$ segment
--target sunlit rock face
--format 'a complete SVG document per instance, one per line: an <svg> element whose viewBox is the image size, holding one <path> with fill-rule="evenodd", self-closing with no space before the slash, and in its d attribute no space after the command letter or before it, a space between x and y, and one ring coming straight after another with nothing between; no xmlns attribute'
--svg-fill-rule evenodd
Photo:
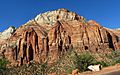
<svg viewBox="0 0 120 75"><path fill-rule="evenodd" d="M1 55L2 51L3 53L4 48L6 48L6 44L4 44L8 42L6 41L9 40L12 35L15 31L16 30L15 27L11 27L13 26L10 27L2 32L0 32L0 55ZM1 57L1 56L0 56L0 57Z"/></svg>
<svg viewBox="0 0 120 75"><path fill-rule="evenodd" d="M96 22L92 20L88 21L86 21L84 17L80 16L75 13L69 11L65 9L57 9L59 10L51 11L47 12L39 15L34 19L31 20L26 23L18 28L17 28L15 32L13 32L15 30L10 29L4 33L0 33L3 34L8 34L12 32L10 38L0 44L0 53L11 62L11 65L16 65L20 64L20 65L28 63L31 61L34 61L39 63L43 63L48 62L48 64L51 64L55 62L59 59L61 55L66 53L70 50L72 49L77 52L85 51L87 50L93 52L109 52L109 49L115 50L119 50L120 48L120 31L117 31L102 27L101 25Z"/></svg>
<svg viewBox="0 0 120 75"><path fill-rule="evenodd" d="M83 19L83 17L76 14L76 13L68 11L67 9L61 8L63 9L59 9L54 11L49 11L42 14L37 15L35 19L39 24L48 24L53 25L56 21L60 20L58 21L63 20L69 21L74 20L78 20Z"/></svg>
<svg viewBox="0 0 120 75"><path fill-rule="evenodd" d="M13 49L10 49L8 53L8 49L9 47L12 48L8 45L11 43L7 43L6 49L4 50L4 54L6 58L10 58L7 56L11 56L11 58L10 62L14 62L15 65L16 63L20 65L27 63L28 63L33 60L33 61L37 62L42 63L48 60L45 59L48 57L49 46L48 45L49 42L47 34L45 30L45 29L40 26L35 22L31 22L32 25L25 25L17 29L9 41L10 42L15 41L14 45L15 45L14 49L12 46Z"/></svg>
<svg viewBox="0 0 120 75"><path fill-rule="evenodd" d="M12 33L14 33L15 29L15 27L10 27L4 31L0 33L0 39L7 39L11 37Z"/></svg>

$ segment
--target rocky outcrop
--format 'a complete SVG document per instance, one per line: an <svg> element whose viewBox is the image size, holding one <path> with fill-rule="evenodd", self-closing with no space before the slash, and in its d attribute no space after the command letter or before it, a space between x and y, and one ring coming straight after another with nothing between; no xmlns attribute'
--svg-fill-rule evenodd
<svg viewBox="0 0 120 75"><path fill-rule="evenodd" d="M0 58L2 54L2 53L7 46L6 44L8 39L9 40L12 35L15 31L16 30L15 27L12 26L2 32L0 34ZM9 41L10 46L11 45L12 41L11 43Z"/></svg>
<svg viewBox="0 0 120 75"><path fill-rule="evenodd" d="M78 20L85 19L83 17L76 14L77 13L70 12L66 9L62 8L54 11L49 11L42 14L37 15L35 19L37 22L37 23L42 24L47 24L54 25L52 24L56 23L56 21L60 20L58 21L63 20Z"/></svg>
<svg viewBox="0 0 120 75"><path fill-rule="evenodd" d="M59 58L62 54L66 53L68 50L72 48L71 39L71 37L67 29L67 28L71 28L67 25L62 24L62 22L58 21L57 21L54 26L55 27L51 27L53 28L48 32L49 42L50 53L49 51L50 58L50 63L54 61Z"/></svg>
<svg viewBox="0 0 120 75"><path fill-rule="evenodd" d="M10 38L12 34L13 32L14 34L15 28L16 27L10 27L1 33L0 34L0 39L4 39L2 40Z"/></svg>
<svg viewBox="0 0 120 75"><path fill-rule="evenodd" d="M64 54L71 49L72 49L78 52L84 51L86 50L94 52L108 52L109 50L110 49L115 50L119 50L120 48L120 36L117 34L120 34L120 31L116 31L106 28L103 27L95 21L91 20L87 22L83 17L76 14L77 13L69 12L68 10L64 9L60 9L50 12L48 12L38 15L35 19L31 20L25 24L18 28L16 30L8 40L2 45L0 53L1 53L14 64L23 64L28 63L31 61L39 62L40 63L48 62L50 64L54 62L61 57L62 54Z"/></svg>
<svg viewBox="0 0 120 75"><path fill-rule="evenodd" d="M60 28L58 30L60 31L56 32L56 33L60 33L59 36L62 36L62 37L60 37L63 41L63 37L68 36L66 37L70 37L66 39L69 40L70 43L67 44L70 44L74 47L72 48L76 48L77 47L79 52L80 49L80 51L83 50L96 51L94 52L98 51L102 52L105 51L110 48L114 50L119 50L120 48L119 42L119 38L116 34L109 30L104 28L105 27L100 26L100 24L99 24L94 21L84 22L78 21L74 20L76 21L61 21L57 22L54 26L49 32L48 34L50 42L49 42L51 46L51 42L54 46L55 42L56 41L52 41L56 38L54 37L58 37L58 35L59 34L55 34L55 26L56 27ZM66 36L62 35L65 34L65 35Z"/></svg>
<svg viewBox="0 0 120 75"><path fill-rule="evenodd" d="M13 63L14 61L14 64L18 64L22 65L23 64L28 63L32 60L36 61L34 62L39 62L39 63L47 61L48 53L49 49L48 42L49 42L47 34L44 29L40 26L38 25L34 22L35 23L31 23L35 25L34 26L30 25L32 26L24 26L20 28L17 30L16 31L13 35L9 41L8 39L9 43L6 43L6 46L5 46L3 51L5 52L2 52L6 58L8 58L10 61L11 62ZM12 42L15 41L14 47L9 46L11 41Z"/></svg>

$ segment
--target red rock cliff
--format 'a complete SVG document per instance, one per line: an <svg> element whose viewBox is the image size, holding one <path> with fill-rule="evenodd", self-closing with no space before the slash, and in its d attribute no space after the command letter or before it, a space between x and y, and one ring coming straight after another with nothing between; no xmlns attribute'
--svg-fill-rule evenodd
<svg viewBox="0 0 120 75"><path fill-rule="evenodd" d="M61 55L66 53L68 51L73 48L77 51L79 52L82 51L87 50L95 52L97 51L100 52L107 52L108 49L116 50L120 50L120 36L117 34L120 34L120 31L116 31L105 28L96 22L92 20L87 22L82 16L77 15L77 14L64 9L58 9L58 10L38 15L34 20L31 20L17 29L16 30L13 34L10 39L8 39L4 45L2 45L1 49L1 53L14 64L18 63L22 65L23 64L28 63L33 60L34 61L41 63L48 62L48 63L52 63L56 61Z"/></svg>

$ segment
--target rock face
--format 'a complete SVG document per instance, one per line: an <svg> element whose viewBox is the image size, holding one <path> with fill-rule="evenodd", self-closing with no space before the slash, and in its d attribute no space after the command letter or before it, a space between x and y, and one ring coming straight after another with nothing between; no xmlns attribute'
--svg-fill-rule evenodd
<svg viewBox="0 0 120 75"><path fill-rule="evenodd" d="M16 63L21 65L27 63L28 63L32 60L34 60L36 62L45 62L46 60L45 58L49 57L48 56L49 47L48 44L49 42L47 34L44 29L35 22L31 22L31 25L29 26L24 26L20 28L18 28L11 38L12 39L8 41L12 42L10 41L15 41L15 47L8 52L7 53L7 48L4 52L6 58L8 58L8 55L11 55L12 60L11 58L10 62L16 61ZM8 43L6 48L8 47L9 43ZM9 53L10 52L12 53Z"/></svg>
<svg viewBox="0 0 120 75"><path fill-rule="evenodd" d="M0 34L0 56L3 51L5 47L6 49L6 44L8 39L10 39L10 38L15 31L16 30L14 26L13 28L12 26L2 32Z"/></svg>
<svg viewBox="0 0 120 75"><path fill-rule="evenodd" d="M71 49L73 49L78 52L84 51L87 50L94 52L105 52L109 51L109 49L115 50L119 50L120 48L120 31L115 31L101 26L96 22L92 20L88 21L86 21L83 17L76 14L77 13L69 12L68 10L64 9L60 9L53 11L44 13L37 16L35 19L31 20L17 29L16 30L12 35L1 47L1 53L8 59L14 64L23 64L28 63L33 60L33 61L37 62L42 63L48 62L50 64L57 61L57 59L59 59L62 54L64 54Z"/></svg>
<svg viewBox="0 0 120 75"><path fill-rule="evenodd" d="M1 33L0 34L0 39L6 39L10 38L10 37L15 30L15 27L10 27Z"/></svg>
<svg viewBox="0 0 120 75"><path fill-rule="evenodd" d="M70 12L67 10L63 8L61 9L60 9L53 11L49 11L45 13L37 15L38 16L34 19L40 24L48 24L52 25L58 21L59 19L59 21L62 20L67 20L65 21L74 20L78 20L83 19L83 17L76 14L77 13Z"/></svg>

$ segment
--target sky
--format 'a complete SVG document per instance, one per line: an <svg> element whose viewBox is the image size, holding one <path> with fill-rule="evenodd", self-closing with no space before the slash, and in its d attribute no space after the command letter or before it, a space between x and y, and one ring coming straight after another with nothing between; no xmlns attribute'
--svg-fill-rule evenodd
<svg viewBox="0 0 120 75"><path fill-rule="evenodd" d="M65 8L69 10L70 11L76 12L78 14L85 17L87 21L88 20L94 20L96 21L103 26L109 28L113 29L116 28L120 28L120 0L0 0L0 32L4 30L10 26L13 26L18 27L25 23L31 19L35 18L38 14L43 13L47 11L55 10L61 8Z"/></svg>

